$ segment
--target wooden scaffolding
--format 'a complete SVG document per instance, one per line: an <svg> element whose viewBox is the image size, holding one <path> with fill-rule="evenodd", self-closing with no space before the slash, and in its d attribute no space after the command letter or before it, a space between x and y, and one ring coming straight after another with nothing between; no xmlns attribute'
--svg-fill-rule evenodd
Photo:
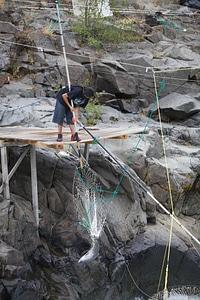
<svg viewBox="0 0 200 300"><path fill-rule="evenodd" d="M2 179L2 183L0 187L0 194L3 193L3 198L10 201L10 194L9 181L21 163L28 152L30 151L31 180L32 196L32 206L37 226L39 225L38 195L37 176L36 151L36 147L51 148L57 150L64 150L71 145L76 146L77 142L70 142L70 131L66 129L63 130L63 135L64 139L63 142L56 142L57 133L57 129L53 128L22 127L18 126L16 127L1 127L0 132L1 163ZM92 135L97 136L98 140L111 139L127 139L130 134L141 133L144 129L131 127L132 128L124 128L110 127L98 129L98 128L87 128L92 131ZM18 159L16 163L9 172L8 163L7 151L9 147L15 146L19 146L21 145L26 145L28 146ZM86 160L88 160L89 154L89 145L94 143L94 139L89 136L84 130L79 130L79 136L81 140L80 144L84 144L84 152L83 154Z"/></svg>

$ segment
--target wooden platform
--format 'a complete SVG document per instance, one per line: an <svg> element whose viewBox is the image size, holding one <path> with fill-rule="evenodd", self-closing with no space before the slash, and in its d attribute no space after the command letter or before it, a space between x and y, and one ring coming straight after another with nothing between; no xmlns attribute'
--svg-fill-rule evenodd
<svg viewBox="0 0 200 300"><path fill-rule="evenodd" d="M38 194L37 179L36 147L43 147L52 148L58 150L65 150L67 146L71 144L71 147L76 147L78 143L79 152L80 154L80 143L85 144L84 145L84 156L87 161L89 154L89 145L95 143L95 138L97 141L105 139L126 139L131 134L143 132L143 128L137 128L133 126L124 128L120 128L108 126L108 127L99 129L95 127L80 127L78 134L81 139L81 143L73 142L70 141L71 135L69 129L63 129L63 142L56 142L57 134L57 128L45 128L12 126L14 127L0 127L0 142L1 158L2 180L2 184L0 187L0 193L4 193L4 199L10 201L10 196L9 181L21 163L29 150L30 152L31 175L32 197L32 204L34 215L35 215L36 225L39 226ZM23 152L14 166L9 172L7 152L8 147L10 147L23 144L28 145Z"/></svg>
<svg viewBox="0 0 200 300"><path fill-rule="evenodd" d="M56 142L57 134L57 128L46 128L28 127L24 127L15 126L11 127L0 127L0 140L7 142L14 142L24 144L28 144L37 146L41 147L45 147L63 150L67 144L72 144L77 142L71 142L70 139L71 135L69 129L63 129L63 142ZM93 127L86 127L96 139L100 140L107 139L126 139L131 134L141 133L143 130L143 128L121 128L113 127L101 128L101 129ZM90 144L94 143L94 139L81 127L78 132L79 136L81 139L81 143Z"/></svg>

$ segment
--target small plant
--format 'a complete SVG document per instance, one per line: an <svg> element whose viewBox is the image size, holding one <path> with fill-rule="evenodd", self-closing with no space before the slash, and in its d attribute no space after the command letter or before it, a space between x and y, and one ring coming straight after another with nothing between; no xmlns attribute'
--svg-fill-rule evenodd
<svg viewBox="0 0 200 300"><path fill-rule="evenodd" d="M85 78L83 82L82 83L83 86L90 86L90 79L89 78Z"/></svg>
<svg viewBox="0 0 200 300"><path fill-rule="evenodd" d="M87 121L87 125L89 126L93 126L97 124L98 121L102 111L102 106L99 102L99 98L101 95L101 93L96 93L95 98L91 99L85 109L84 112L85 117Z"/></svg>
<svg viewBox="0 0 200 300"><path fill-rule="evenodd" d="M13 63L12 71L13 77L18 77L18 74L20 70L20 66L15 63L14 65Z"/></svg>
<svg viewBox="0 0 200 300"><path fill-rule="evenodd" d="M100 49L101 45L101 42L98 40L92 37L88 37L88 46L93 47L97 49Z"/></svg>
<svg viewBox="0 0 200 300"><path fill-rule="evenodd" d="M84 22L84 20L78 19L72 26L72 30L78 34L80 45L85 43L97 49L100 49L104 43L109 43L117 45L117 44L125 42L132 42L135 40L139 40L142 38L134 32L135 24L134 20L122 20L120 22L114 18L106 21L100 17L96 18L88 18L87 22Z"/></svg>
<svg viewBox="0 0 200 300"><path fill-rule="evenodd" d="M47 36L51 38L55 38L55 35L53 30L52 29L52 25L50 24L42 28L42 33Z"/></svg>

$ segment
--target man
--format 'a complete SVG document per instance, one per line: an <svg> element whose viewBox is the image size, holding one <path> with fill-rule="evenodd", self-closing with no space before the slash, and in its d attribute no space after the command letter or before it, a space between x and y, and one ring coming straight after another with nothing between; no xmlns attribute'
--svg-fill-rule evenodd
<svg viewBox="0 0 200 300"><path fill-rule="evenodd" d="M83 87L79 85L72 85L70 91L69 90L68 86L63 87L58 93L56 97L56 103L54 112L53 119L52 121L57 124L58 124L58 136L57 140L58 142L62 142L63 137L62 132L64 117L66 116L66 120L71 132L71 141L80 141L78 134L75 138L75 134L74 121L79 118L78 117L79 109L80 107L84 108L86 107L88 103L90 98L94 96L94 90L90 87ZM72 106L72 102L73 100L73 104Z"/></svg>

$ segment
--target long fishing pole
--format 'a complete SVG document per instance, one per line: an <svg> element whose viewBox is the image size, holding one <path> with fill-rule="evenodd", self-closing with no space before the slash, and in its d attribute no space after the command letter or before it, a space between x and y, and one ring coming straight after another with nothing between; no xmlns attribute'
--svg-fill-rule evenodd
<svg viewBox="0 0 200 300"><path fill-rule="evenodd" d="M188 235L200 245L200 241L188 231L186 227L180 223L180 221L163 206L152 194L148 191L146 187L137 180L118 160L103 146L83 124L79 121L78 122L83 129L90 135L95 142L97 144L111 157L126 174L142 189L147 195L151 198L162 208L164 212L170 216Z"/></svg>
<svg viewBox="0 0 200 300"><path fill-rule="evenodd" d="M56 1L56 6L58 18L59 27L61 39L61 43L64 57L66 73L67 77L67 80L69 91L71 90L71 84L70 80L68 64L67 59L66 53L64 40L62 28L60 16L59 5L58 6L58 1ZM73 118L72 120L74 124L75 136L76 141L78 142L79 138L78 139L77 124L75 113L74 110L74 105L73 100L71 100L71 104L73 111L72 110ZM80 152L80 149L79 150Z"/></svg>
<svg viewBox="0 0 200 300"><path fill-rule="evenodd" d="M61 23L60 14L59 8L58 1L56 1L56 6L58 18L59 27L61 39L61 44L63 52L65 64L67 79L69 90L70 92L71 88L71 85L69 73L67 58L65 49L65 45L63 35L62 27Z"/></svg>

